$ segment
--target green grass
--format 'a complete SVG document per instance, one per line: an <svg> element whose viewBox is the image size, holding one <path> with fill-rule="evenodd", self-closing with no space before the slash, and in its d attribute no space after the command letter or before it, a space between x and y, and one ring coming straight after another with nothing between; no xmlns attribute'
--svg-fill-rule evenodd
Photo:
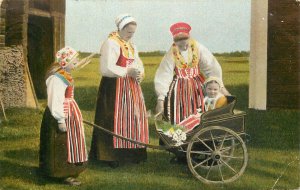
<svg viewBox="0 0 300 190"><path fill-rule="evenodd" d="M185 165L176 165L168 163L172 155L164 151L148 149L148 161L140 164L127 164L115 169L99 163L89 163L87 170L80 175L79 179L84 183L81 187L71 189L151 189L155 190L194 189L226 189L230 190L234 189L243 190L271 189L275 181L286 168L288 164L299 157L299 110L274 109L266 111L259 111L248 109L248 80L249 72L248 57L218 57L224 72L223 76L225 84L230 92L238 97L237 108L247 112L246 123L246 129L251 138L247 145L249 156L248 166L243 176L235 182L222 186L206 185L195 179ZM37 174L39 141L39 132L43 111L46 105L46 100L40 100L41 110L22 108L7 109L8 122L2 121L0 128L0 189L47 189L51 190L62 189L70 189L70 187L41 177ZM100 78L98 70L98 59L94 58L92 63L80 71L74 71L75 85L75 97L82 111L85 120L94 121L95 104ZM156 99L153 82L154 74L162 57L144 57L146 77L142 84L147 110L154 110ZM300 172L299 160L290 165L274 189L297 189L299 186ZM155 134L153 120L150 118L150 134L151 144L158 144L158 140ZM92 127L85 126L87 146L90 146Z"/></svg>

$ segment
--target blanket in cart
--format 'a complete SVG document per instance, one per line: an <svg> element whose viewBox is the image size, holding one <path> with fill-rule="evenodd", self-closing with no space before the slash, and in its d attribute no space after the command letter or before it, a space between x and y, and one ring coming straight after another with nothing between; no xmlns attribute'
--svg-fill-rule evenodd
<svg viewBox="0 0 300 190"><path fill-rule="evenodd" d="M201 115L202 114L198 113L194 115L191 115L182 121L178 124L174 125L168 122L164 122L160 124L157 130L162 132L165 135L172 139L173 142L174 140L175 146L179 146L182 144L183 144L187 137L186 138L186 134L193 130L194 128L200 124L200 119Z"/></svg>
<svg viewBox="0 0 300 190"><path fill-rule="evenodd" d="M199 113L196 114L194 115L195 114L191 115L179 123L178 125L183 127L184 128L186 133L187 133L191 131L197 126L200 124L200 120L201 114Z"/></svg>

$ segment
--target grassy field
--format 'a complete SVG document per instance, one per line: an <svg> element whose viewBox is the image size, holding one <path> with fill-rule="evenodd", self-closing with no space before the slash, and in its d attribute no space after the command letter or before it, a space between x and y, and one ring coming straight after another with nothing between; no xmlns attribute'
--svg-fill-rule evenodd
<svg viewBox="0 0 300 190"><path fill-rule="evenodd" d="M79 179L83 182L82 186L71 189L84 189L90 190L103 189L151 189L155 190L194 189L229 189L248 190L270 189L284 170L285 172L276 185L275 189L296 189L300 187L299 142L299 110L290 110L274 109L267 111L259 111L248 109L248 80L249 72L248 57L217 57L222 65L224 82L230 92L238 97L237 108L247 112L246 129L251 138L247 145L249 156L248 166L243 176L238 180L230 184L219 186L204 184L194 178L186 165L171 164L169 161L172 156L167 152L156 150L148 149L148 161L140 164L127 164L115 169L99 163L89 163L87 170L80 175ZM0 128L0 189L47 189L51 190L70 189L68 186L41 177L37 174L39 141L39 132L43 111L46 105L46 100L40 100L40 110L26 109L10 109L6 112L10 122L2 122ZM82 111L85 120L94 121L95 102L100 78L98 71L98 59L95 58L92 63L80 71L74 71L75 85L75 97ZM153 76L162 57L142 57L145 64L146 77L142 84L147 110L154 110L156 99L154 91ZM150 127L151 144L159 144L154 132L154 121L150 118ZM90 147L92 128L86 125L87 146Z"/></svg>

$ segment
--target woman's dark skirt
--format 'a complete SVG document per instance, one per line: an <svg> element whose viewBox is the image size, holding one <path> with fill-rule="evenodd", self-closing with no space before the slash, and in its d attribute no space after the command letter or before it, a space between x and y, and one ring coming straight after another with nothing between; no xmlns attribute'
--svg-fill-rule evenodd
<svg viewBox="0 0 300 190"><path fill-rule="evenodd" d="M113 137L97 128L94 128L93 132L91 148L90 154L89 158L104 161L134 162L136 163L141 161L145 161L147 159L147 155L146 148L113 148ZM103 77L100 84L98 94L97 100L97 104L95 116L95 124L102 126L104 128L109 130L113 132L114 130L114 110L115 106L116 86L116 78Z"/></svg>
<svg viewBox="0 0 300 190"><path fill-rule="evenodd" d="M40 138L39 166L40 172L45 176L60 178L75 177L85 170L87 164L83 163L73 164L67 162L67 145L66 147L67 139L67 133L58 131L58 125L57 120L53 117L48 107L47 107L44 113L42 123L41 125Z"/></svg>

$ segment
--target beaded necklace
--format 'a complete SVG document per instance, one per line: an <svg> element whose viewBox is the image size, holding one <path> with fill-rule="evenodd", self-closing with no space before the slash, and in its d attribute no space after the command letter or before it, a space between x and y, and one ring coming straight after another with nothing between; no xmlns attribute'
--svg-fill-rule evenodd
<svg viewBox="0 0 300 190"><path fill-rule="evenodd" d="M197 66L199 58L198 51L198 49L196 45L196 41L191 39L190 38L188 45L187 52L188 50L188 61L186 62L184 58L181 54L178 47L173 42L172 49L173 55L176 66L180 68L191 68Z"/></svg>
<svg viewBox="0 0 300 190"><path fill-rule="evenodd" d="M109 34L109 38L110 38L118 42L118 43L121 47L123 56L127 58L132 58L134 55L134 49L131 43L122 39L118 33L118 32L114 31L116 32L113 32ZM131 55L133 56L130 56Z"/></svg>

